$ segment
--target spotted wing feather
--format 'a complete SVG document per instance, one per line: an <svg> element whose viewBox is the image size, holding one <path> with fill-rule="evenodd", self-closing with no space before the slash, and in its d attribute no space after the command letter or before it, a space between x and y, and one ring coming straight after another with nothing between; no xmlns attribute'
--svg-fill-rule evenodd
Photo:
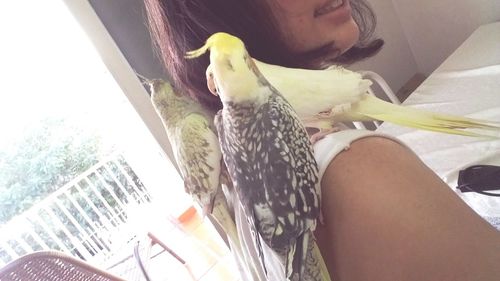
<svg viewBox="0 0 500 281"><path fill-rule="evenodd" d="M274 89L270 88L273 92L267 103L257 106L251 103L244 104L228 103L222 112L218 114L216 122L224 158L243 206L251 224L255 225L256 229L266 244L286 259L287 275L292 265L297 239L302 239L304 233L313 230L320 212L318 182L318 170L307 134L292 108ZM306 255L300 252L301 260Z"/></svg>
<svg viewBox="0 0 500 281"><path fill-rule="evenodd" d="M186 192L192 195L202 207L210 206L219 186L219 182L222 156L217 136L209 119L202 115L196 113L192 113L184 118L176 129L176 133L178 137L176 156L185 184Z"/></svg>
<svg viewBox="0 0 500 281"><path fill-rule="evenodd" d="M258 176L263 178L262 182L264 186L265 196L257 205L269 204L276 217L276 224L268 239L272 246L280 248L288 246L292 237L297 237L307 229L314 228L316 220L320 213L318 186L318 169L310 143L309 138L307 134L295 113L286 101L279 94L275 94L270 97L269 102L261 107L263 117L260 130L265 130L266 134L262 142L262 146L257 152L255 161L263 163Z"/></svg>

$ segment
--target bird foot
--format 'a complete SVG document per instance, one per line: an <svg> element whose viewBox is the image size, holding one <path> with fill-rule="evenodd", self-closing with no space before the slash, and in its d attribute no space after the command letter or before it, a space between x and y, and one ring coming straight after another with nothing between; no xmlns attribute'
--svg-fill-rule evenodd
<svg viewBox="0 0 500 281"><path fill-rule="evenodd" d="M332 133L340 131L340 128L338 127L331 127L333 128L325 129L320 129L320 131L312 135L310 138L311 143L314 144L318 141L322 139L327 135Z"/></svg>
<svg viewBox="0 0 500 281"><path fill-rule="evenodd" d="M322 118L331 118L336 116L341 115L345 113L350 111L352 106L351 107L351 103L345 103L334 106L331 110L321 112L317 115Z"/></svg>
<svg viewBox="0 0 500 281"><path fill-rule="evenodd" d="M318 220L321 225L325 225L323 213L321 210L319 214Z"/></svg>

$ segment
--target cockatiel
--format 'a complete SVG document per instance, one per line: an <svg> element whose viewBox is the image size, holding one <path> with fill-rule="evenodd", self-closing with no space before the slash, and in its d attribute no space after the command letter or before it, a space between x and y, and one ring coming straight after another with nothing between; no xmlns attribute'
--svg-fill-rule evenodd
<svg viewBox="0 0 500 281"><path fill-rule="evenodd" d="M307 133L294 110L278 91L262 76L247 52L244 43L238 38L226 33L216 33L209 38L204 46L197 50L188 53L187 58L198 57L210 49L210 61L213 74L211 84L215 86L224 108L216 115L215 123L218 131L224 160L232 178L233 183L251 227L257 230L256 244L261 246L259 236L282 259L288 280L330 280L322 258L314 244L313 234L320 211L320 191L317 165Z"/></svg>
<svg viewBox="0 0 500 281"><path fill-rule="evenodd" d="M176 93L169 83L160 79L150 80L151 101L165 128L184 182L186 192L191 195L202 209L204 214L211 213L215 196L220 188L222 155L220 150L219 143L212 120L215 114L205 109L198 103L187 96Z"/></svg>
<svg viewBox="0 0 500 281"><path fill-rule="evenodd" d="M221 151L213 120L215 113L205 109L196 101L185 95L177 94L168 82L158 79L150 80L142 78L150 85L151 99L157 113L161 119L173 149L175 158L183 178L185 186L185 190L203 210L204 215L211 215L222 227L228 236L232 251L241 264L244 259L239 238L235 224L221 188L224 184L227 188L232 189L232 183L223 164ZM254 277L256 269L249 265L245 265Z"/></svg>
<svg viewBox="0 0 500 281"><path fill-rule="evenodd" d="M405 106L398 105L386 102L368 93L371 81L362 78L361 74L351 71L339 66L333 66L324 70L313 70L290 68L268 64L253 59L262 74L289 102L295 110L305 126L319 129L322 136L334 130L335 122L372 121L385 121L408 127L451 134L480 137L489 135L483 131L479 133L468 129L491 130L500 130L498 123L446 114L435 113ZM216 87L208 82L208 88L213 92L217 91ZM211 65L207 70L207 82L212 72Z"/></svg>

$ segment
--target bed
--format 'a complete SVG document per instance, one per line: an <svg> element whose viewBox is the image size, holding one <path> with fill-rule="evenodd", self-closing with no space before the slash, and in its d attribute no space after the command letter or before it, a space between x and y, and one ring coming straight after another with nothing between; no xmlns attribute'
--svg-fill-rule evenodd
<svg viewBox="0 0 500 281"><path fill-rule="evenodd" d="M500 22L481 26L418 87L403 104L408 106L440 112L451 113L481 119L494 120L500 122ZM485 164L500 165L500 139L493 140L441 134L405 128L390 124L382 124L378 131L395 136L400 139L413 149L418 156L452 188L456 190L458 174L459 170L475 164ZM478 213L498 227L500 226L500 197L492 197L469 192L469 193L456 192ZM500 137L500 132L493 133Z"/></svg>

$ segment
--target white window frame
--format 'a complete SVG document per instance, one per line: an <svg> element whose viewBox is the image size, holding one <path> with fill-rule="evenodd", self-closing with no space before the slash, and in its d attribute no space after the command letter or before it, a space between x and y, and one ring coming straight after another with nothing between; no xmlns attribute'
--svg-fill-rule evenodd
<svg viewBox="0 0 500 281"><path fill-rule="evenodd" d="M125 57L112 37L89 2L85 0L63 0L68 8L92 42L101 58L131 104L162 149L166 156L178 171L179 171L166 133L160 119L156 113L148 94Z"/></svg>

